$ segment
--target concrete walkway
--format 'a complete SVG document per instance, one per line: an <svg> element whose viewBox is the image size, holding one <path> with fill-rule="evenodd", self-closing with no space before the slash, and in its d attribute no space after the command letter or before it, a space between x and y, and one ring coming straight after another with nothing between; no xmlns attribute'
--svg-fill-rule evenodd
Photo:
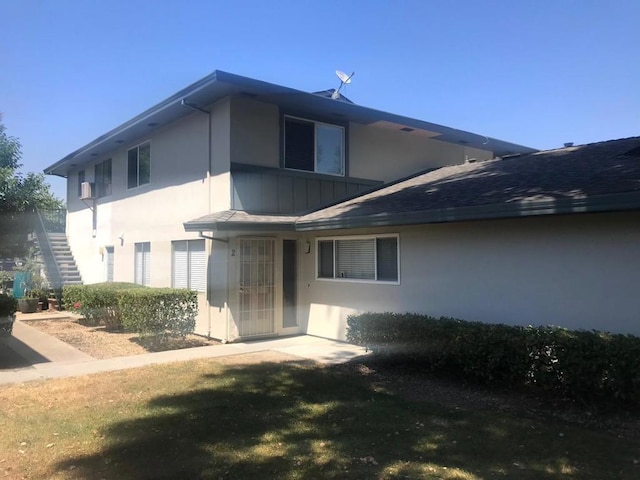
<svg viewBox="0 0 640 480"><path fill-rule="evenodd" d="M141 367L150 365L207 358L212 358L268 351L280 352L326 364L342 363L367 353L364 349L350 344L307 335L193 348L106 359L95 359L71 346L24 323L16 320L12 337L0 338L0 348L8 347L27 361L30 367L0 370L0 385L20 383L42 379L69 377L95 373Z"/></svg>

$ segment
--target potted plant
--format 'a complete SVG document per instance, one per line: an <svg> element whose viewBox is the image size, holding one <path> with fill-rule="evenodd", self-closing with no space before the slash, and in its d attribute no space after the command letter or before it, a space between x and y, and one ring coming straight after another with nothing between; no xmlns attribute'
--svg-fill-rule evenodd
<svg viewBox="0 0 640 480"><path fill-rule="evenodd" d="M43 305L48 305L47 298L48 294L46 290L42 288L32 288L28 293L28 297L32 298L36 298L38 301L37 311L43 310Z"/></svg>
<svg viewBox="0 0 640 480"><path fill-rule="evenodd" d="M0 294L0 336L6 336L11 335L14 322L15 322L16 300L12 297L4 294Z"/></svg>
<svg viewBox="0 0 640 480"><path fill-rule="evenodd" d="M38 295L37 290L26 290L24 298L18 300L18 310L22 313L36 313L38 305L38 301L39 301L37 296L34 297L32 292L37 292L34 294Z"/></svg>

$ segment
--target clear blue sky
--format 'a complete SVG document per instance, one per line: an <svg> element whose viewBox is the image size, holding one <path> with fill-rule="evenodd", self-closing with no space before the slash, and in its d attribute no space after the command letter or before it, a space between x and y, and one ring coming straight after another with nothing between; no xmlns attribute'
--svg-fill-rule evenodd
<svg viewBox="0 0 640 480"><path fill-rule="evenodd" d="M640 0L539 0L469 1L389 0L256 1L28 0L0 0L0 111L9 134L22 140L24 171L38 171L215 69L219 69L308 91L337 87L336 69L357 73L345 93L356 103L543 149L561 146L563 142L582 143L640 135ZM64 181L49 177L57 195L64 198Z"/></svg>

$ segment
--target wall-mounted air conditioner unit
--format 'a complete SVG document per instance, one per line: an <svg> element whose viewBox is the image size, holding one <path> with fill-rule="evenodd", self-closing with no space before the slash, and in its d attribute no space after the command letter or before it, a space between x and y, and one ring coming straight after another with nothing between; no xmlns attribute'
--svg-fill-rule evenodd
<svg viewBox="0 0 640 480"><path fill-rule="evenodd" d="M93 199L94 197L94 184L89 182L82 182L81 185L81 192L80 199L82 200L86 200Z"/></svg>

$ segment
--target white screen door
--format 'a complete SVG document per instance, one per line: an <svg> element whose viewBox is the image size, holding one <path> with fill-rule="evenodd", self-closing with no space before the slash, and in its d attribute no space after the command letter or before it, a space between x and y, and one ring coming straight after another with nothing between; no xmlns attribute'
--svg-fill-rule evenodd
<svg viewBox="0 0 640 480"><path fill-rule="evenodd" d="M275 314L274 307L275 292L274 277L275 241L271 239L239 239L240 259L240 274L239 297L240 323L239 328L241 337L264 335L274 333L274 318Z"/></svg>

